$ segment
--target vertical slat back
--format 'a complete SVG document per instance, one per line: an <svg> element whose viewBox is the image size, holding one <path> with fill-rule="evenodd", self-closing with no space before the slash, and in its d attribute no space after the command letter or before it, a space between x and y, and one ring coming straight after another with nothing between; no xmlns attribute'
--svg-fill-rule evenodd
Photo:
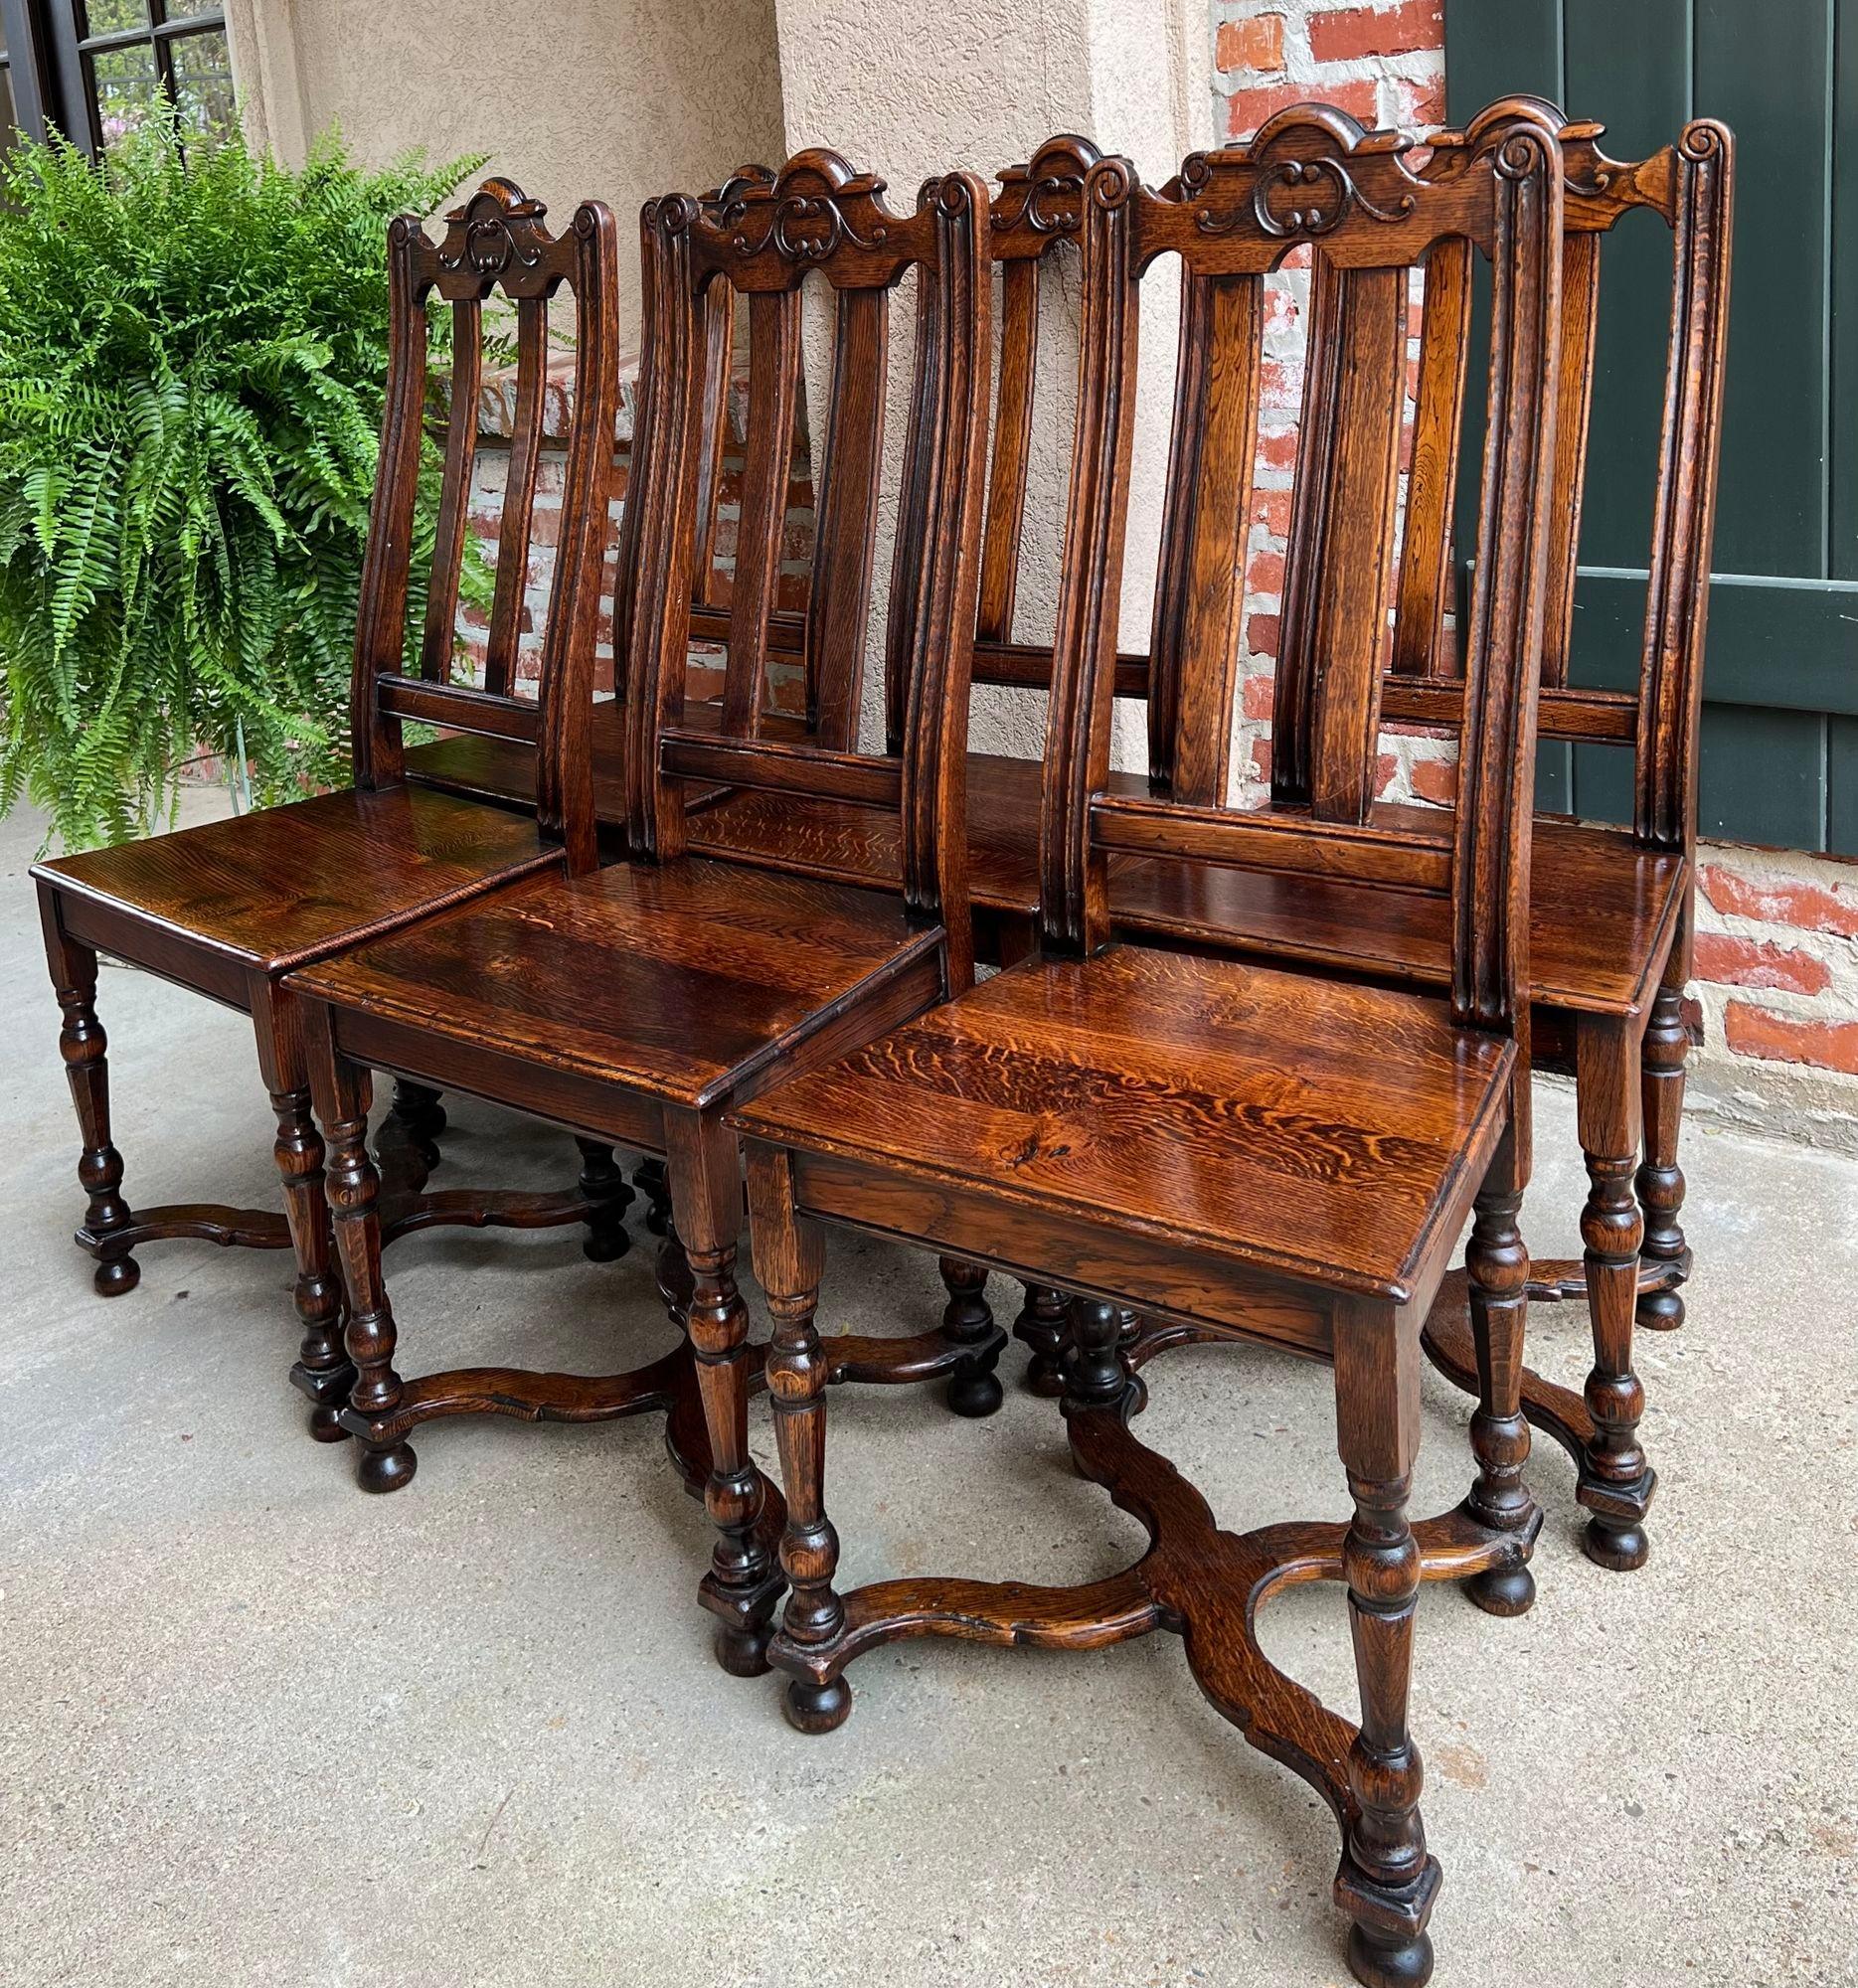
<svg viewBox="0 0 1858 1988"><path fill-rule="evenodd" d="M1039 327L1040 263L1030 258L1006 261L1001 268L1001 316L992 454L984 532L977 635L982 641L1011 641L1030 465Z"/></svg>
<svg viewBox="0 0 1858 1988"><path fill-rule="evenodd" d="M1317 248L1308 379L1314 387L1299 444L1291 559L1287 561L1276 698L1279 725L1296 740L1273 733L1273 799L1307 803L1319 819L1364 822L1375 797L1380 684L1386 650L1405 389L1408 270L1403 267L1333 268Z"/></svg>
<svg viewBox="0 0 1858 1988"><path fill-rule="evenodd" d="M1185 801L1215 805L1226 797L1232 718L1245 600L1245 577L1257 447L1264 321L1262 277L1248 274L1203 275L1182 264L1183 297L1168 487L1175 496L1166 507L1152 627L1149 690L1150 782L1154 792Z"/></svg>
<svg viewBox="0 0 1858 1988"><path fill-rule="evenodd" d="M1124 161L1099 165L1088 180L1082 381L1045 770L1042 833L1042 938L1054 950L1088 949L1106 940L1105 857L1113 849L1441 893L1453 900L1453 1012L1464 1025L1524 1036L1527 1017L1527 869L1559 361L1562 189L1554 122L1517 107L1472 125L1459 171L1440 185L1414 173L1398 134L1367 132L1340 110L1305 104L1270 118L1250 146L1195 157L1162 195L1143 193ZM1219 455L1249 456L1236 382L1257 373L1257 282L1304 242L1318 250L1316 384L1302 475L1308 796L1258 811L1106 789L1139 276L1171 252L1207 290L1184 313L1187 343L1176 385L1182 408L1207 410L1178 436L1167 502L1192 522L1173 523L1163 580L1192 605L1181 617L1182 680L1203 660L1193 645L1230 642L1232 578L1214 576L1214 553L1231 558L1229 508L1250 469ZM1424 823L1370 821L1378 692L1387 649L1412 272L1443 242L1461 238L1491 259L1496 304L1485 414L1488 429L1466 688L1464 796L1447 836ZM1204 586L1190 580L1202 517L1222 527L1205 544ZM1201 731L1230 717L1208 698L1195 721ZM1222 372L1235 384L1232 404L1218 401Z"/></svg>
<svg viewBox="0 0 1858 1988"><path fill-rule="evenodd" d="M403 777L402 724L411 717L537 746L537 825L564 845L571 869L596 861L589 740L592 663L611 482L618 394L616 231L610 213L599 203L582 204L567 235L556 237L544 225L545 209L507 181L492 179L449 217L444 241L434 246L415 218L401 217L389 229L390 362L379 473L364 567L351 703L357 784L376 788ZM498 290L517 307L519 357L510 486L499 542L486 688L479 690L446 682L459 583L482 367L482 304ZM577 329L560 531L535 703L514 695L514 665L527 568L544 408L548 300L565 284L576 297ZM422 449L428 301L434 297L453 305L453 374L430 597L419 676L402 675L413 533Z"/></svg>
<svg viewBox="0 0 1858 1988"><path fill-rule="evenodd" d="M756 293L749 300L749 397L744 438L744 463L736 571L731 600L724 698L724 727L732 733L753 736L759 731L765 686L768 621L776 602L793 443L800 359L801 310L798 290Z"/></svg>
<svg viewBox="0 0 1858 1988"><path fill-rule="evenodd" d="M991 333L984 184L965 172L928 183L913 215L898 215L882 202L883 184L822 149L798 153L768 187L748 189L716 217L678 196L656 203L648 275L656 282L649 443L628 678L627 828L636 857L667 861L686 848L685 782L716 780L899 809L904 902L914 919L944 924L951 982L971 976L964 792L967 692L977 598ZM762 739L759 722L759 663L765 651L769 578L740 577L732 605L730 673L719 730L690 731L682 724L704 370L699 322L709 290L720 285L751 299L751 398L742 561L755 565L750 542L778 527L784 506L802 280L817 273L839 299L836 380L821 503L832 524L814 622L861 633L869 583L869 532L857 528L873 514L888 353L883 309L888 292L914 270L919 292L916 404L903 488L920 491L920 549L903 572L909 596L888 601L887 656L906 649L901 758L866 757L822 740ZM856 707L856 683L848 672L838 720L849 734ZM735 674L751 645L758 663L753 690Z"/></svg>
<svg viewBox="0 0 1858 1988"><path fill-rule="evenodd" d="M460 580L468 524L469 499L477 449L482 374L481 303L475 298L462 298L453 303L452 354L444 463L425 623L422 636L421 674L429 681L447 682L454 647Z"/></svg>
<svg viewBox="0 0 1858 1988"><path fill-rule="evenodd" d="M548 340L548 298L543 294L517 299L517 368L507 482L500 524L495 584L486 649L485 690L493 696L508 696L515 677L528 576L528 555L533 529L533 513L544 432Z"/></svg>
<svg viewBox="0 0 1858 1988"><path fill-rule="evenodd" d="M1585 233L1570 233L1564 238L1562 289L1562 373L1558 402L1556 502L1551 520L1551 577L1544 641L1542 683L1556 689L1567 684L1574 621L1581 516L1586 477L1600 289L1600 237Z"/></svg>
<svg viewBox="0 0 1858 1988"><path fill-rule="evenodd" d="M805 674L808 730L824 746L849 751L856 742L877 532L889 364L889 295L876 290L847 290L838 295L826 436L816 497L815 548L805 640Z"/></svg>
<svg viewBox="0 0 1858 1988"><path fill-rule="evenodd" d="M1426 260L1412 453L1407 486L1391 670L1397 676L1432 678L1457 675L1457 656L1445 623L1452 604L1452 521L1456 496L1471 318L1470 245L1455 239L1437 244Z"/></svg>
<svg viewBox="0 0 1858 1988"><path fill-rule="evenodd" d="M705 390L698 466L696 572L694 597L698 604L714 604L718 596L716 536L729 435L729 412L733 386L735 323L734 297L721 289L706 299L704 325Z"/></svg>

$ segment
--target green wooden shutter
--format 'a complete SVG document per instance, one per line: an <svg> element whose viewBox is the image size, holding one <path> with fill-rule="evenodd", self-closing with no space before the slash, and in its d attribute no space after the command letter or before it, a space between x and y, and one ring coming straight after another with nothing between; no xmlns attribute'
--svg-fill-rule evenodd
<svg viewBox="0 0 1858 1988"><path fill-rule="evenodd" d="M1604 119L1610 153L1632 159L1673 140L1689 116L1718 115L1738 134L1735 264L1702 740L1701 826L1704 834L1858 856L1858 0L1449 0L1445 4L1448 116L1461 123L1492 97L1526 90L1547 95L1576 117ZM1669 232L1649 214L1627 217L1602 250L1602 311L1571 679L1582 685L1635 687L1671 273ZM1631 776L1624 752L1545 745L1540 801L1599 819L1630 819Z"/></svg>

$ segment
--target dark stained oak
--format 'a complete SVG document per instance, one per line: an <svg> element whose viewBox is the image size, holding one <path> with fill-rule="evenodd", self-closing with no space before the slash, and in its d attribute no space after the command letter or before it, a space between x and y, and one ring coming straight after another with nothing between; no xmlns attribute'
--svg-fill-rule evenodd
<svg viewBox="0 0 1858 1988"><path fill-rule="evenodd" d="M1518 103L1479 118L1452 173L1428 181L1409 169L1404 141L1321 106L1284 110L1249 146L1196 157L1157 194L1122 159L1098 160L1084 179L1079 398L1040 793L1036 956L728 1112L747 1145L754 1256L775 1327L764 1364L789 1511L779 1554L790 1595L768 1659L788 1675L787 1717L810 1734L845 1722L853 1657L901 1635L943 1634L1018 1647L1088 1648L1164 1626L1182 1633L1196 1681L1227 1719L1324 1794L1344 1839L1334 1898L1349 1917L1348 1964L1370 1988L1431 1975L1428 1921L1441 1878L1420 1819L1421 1763L1407 1724L1414 1613L1425 1577L1455 1577L1491 1613L1526 1609L1539 1514L1522 1478L1530 1437L1519 1400L1530 1266L1516 1221L1529 1168L1529 853L1561 349L1562 173L1554 119ZM839 1539L823 1495L829 1348L815 1321L830 1226L887 1236L958 1259L951 1306L975 1302L975 1267L1028 1278L1027 1336L1051 1348L1057 1292L1069 1297L1063 1403L1079 1467L1150 1531L1150 1552L1127 1575L1072 1589L928 1577L839 1592ZM1372 813L1382 642L1392 598L1404 372L1397 352L1411 270L1441 241L1485 256L1495 289L1458 806L1429 820ZM1219 1534L1201 1498L1125 1429L1140 1397L1125 1349L1141 1344L1131 1306L1185 1336L1256 1339L1329 1362L1353 1515L1348 1525ZM1233 664L1263 364L1262 278L1303 240L1317 252L1318 331L1308 368L1328 403L1300 431L1298 510L1318 519L1295 594L1307 624L1289 674L1302 717L1308 797L1242 816L1224 806ZM1134 853L1418 892L1437 902L1446 943L1441 987L1431 993L1116 941L1114 902L1124 860ZM1184 292L1152 681L1149 796L1114 789L1108 765L1143 271L1170 256ZM1455 1515L1416 1527L1408 1511L1418 1434L1421 1335L1465 1219L1473 1217L1464 1276L1479 1385L1472 1487ZM1252 1617L1276 1585L1325 1576L1345 1585L1362 1715L1352 1727L1263 1658Z"/></svg>
<svg viewBox="0 0 1858 1988"><path fill-rule="evenodd" d="M895 1028L972 978L962 809L969 631L976 613L991 319L984 258L985 187L964 173L932 183L910 214L887 206L882 182L814 149L772 174L743 173L704 202L670 194L645 208L646 379L629 485L622 696L558 741L580 760L560 777L592 817L594 758L615 788L626 862L598 869L589 840L566 836L566 872L513 887L291 977L306 1017L315 1102L330 1144L330 1201L350 1308L347 1348L356 1376L340 1425L358 1438L363 1488L398 1489L417 1468L409 1435L424 1420L479 1412L540 1419L591 1418L668 1401L672 1423L699 1404L707 1450L702 1489L716 1539L700 1598L718 1617L717 1658L733 1674L759 1673L784 1578L772 1556L779 1505L749 1453L747 1404L762 1368L735 1271L743 1203L739 1143L722 1114L776 1081ZM563 1377L502 1368L405 1378L383 1264L382 1187L364 1141L370 1067L496 1099L572 1128L594 1154L621 1143L662 1162L643 1178L664 1242L659 1287L688 1352L688 1386L653 1376ZM833 300L834 362L820 513L832 557L816 578L829 641L812 643L806 726L770 718L762 692L796 412L802 281L813 275ZM907 692L904 734L892 755L853 749L889 359L889 294L913 279L918 311L912 424L901 473L920 497L921 556L887 603L886 646ZM857 799L889 816L897 887L878 892L692 855L688 826L722 785L804 801ZM714 526L718 325L746 298L750 344L744 486L723 697L705 711L684 699L693 603L709 591L693 571ZM954 1298L932 1341L847 1343L829 1380L946 1380L957 1412L986 1413L1000 1399L992 1371L1004 1337ZM439 777L470 781L472 754L445 744Z"/></svg>
<svg viewBox="0 0 1858 1988"><path fill-rule="evenodd" d="M389 227L390 350L380 468L364 561L351 691L356 789L35 867L49 961L65 1020L61 1044L82 1128L86 1217L77 1240L97 1258L96 1288L108 1296L134 1287L139 1244L176 1236L263 1247L293 1243L302 1349L291 1379L312 1400L311 1434L333 1440L350 1371L341 1343L341 1299L325 1203L324 1148L311 1116L302 1014L282 980L293 969L504 885L554 870L594 845L585 748L606 472L616 409L616 247L612 219L597 203L581 207L565 237L547 231L542 206L494 179L449 217L444 242L434 245L413 217ZM110 1140L106 1042L93 1005L98 951L122 958L253 1016L261 1076L273 1109L286 1222L194 1203L135 1214L121 1192L122 1160ZM486 689L445 683L465 529L481 353L481 305L497 289L516 304L521 352L512 496L501 543ZM440 1223L588 1223L590 1251L609 1258L624 1248L625 1189L607 1152L583 1152L582 1182L573 1195L422 1194L444 1117L433 1092L404 1091L386 1125L389 1235ZM548 298L565 285L577 296L579 336L565 515L537 701L513 697L515 608L526 580ZM533 803L523 814L403 783L401 720L413 713L527 744ZM406 675L406 620L425 398L426 308L434 297L452 305L455 354L431 587L435 607L413 675Z"/></svg>

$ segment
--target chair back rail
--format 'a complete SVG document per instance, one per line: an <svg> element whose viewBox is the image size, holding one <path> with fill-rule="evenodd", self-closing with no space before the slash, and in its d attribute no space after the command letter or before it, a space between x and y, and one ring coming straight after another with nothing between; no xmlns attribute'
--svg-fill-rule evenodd
<svg viewBox="0 0 1858 1988"><path fill-rule="evenodd" d="M1102 161L1087 178L1079 445L1074 452L1040 827L1043 938L1050 950L1092 951L1108 940L1106 854L1129 849L1448 895L1453 906L1452 1008L1461 1024L1521 1036L1527 1027L1527 892L1536 706L1546 602L1561 308L1562 179L1554 124L1532 105L1506 104L1472 124L1453 172L1432 180L1412 171L1397 133L1369 132L1335 109L1298 105L1267 121L1251 145L1199 156L1159 193L1142 189L1126 161ZM1438 824L1370 822L1386 628L1392 603L1409 276L1439 244L1461 242L1491 262L1494 292L1477 561L1463 688L1463 775L1455 816ZM1303 717L1308 798L1243 814L1226 808L1202 736L1227 728L1243 534L1250 522L1262 361L1260 285L1299 243L1311 243L1324 263L1296 482L1304 568L1286 597L1290 688ZM1187 296L1177 373L1176 425L1165 512L1151 694L1178 713L1176 765L1203 793L1131 800L1106 791L1141 279L1166 254L1178 255Z"/></svg>
<svg viewBox="0 0 1858 1988"><path fill-rule="evenodd" d="M389 228L390 322L389 367L379 472L362 577L351 712L357 785L393 785L403 777L402 722L417 720L536 746L538 825L566 846L571 867L589 868L596 859L588 735L591 669L618 395L616 229L600 203L585 203L561 237L544 226L545 209L506 180L492 179L448 217L445 238L435 246L416 217L398 217ZM483 374L483 304L499 291L516 309L517 365L509 475L499 541L482 689L448 683ZM560 536L536 703L515 696L516 666L546 406L549 302L565 286L576 300L575 376ZM434 297L452 308L453 351L442 480L419 675L402 674L426 393L427 312Z"/></svg>
<svg viewBox="0 0 1858 1988"><path fill-rule="evenodd" d="M635 855L666 861L685 849L684 781L719 781L899 808L905 900L912 916L947 927L954 984L972 972L966 897L964 779L969 647L977 600L991 328L984 183L966 173L931 182L909 215L886 205L883 184L826 150L808 150L715 211L678 196L655 203L651 216L652 358L645 459L634 465L649 499L638 507L639 556L627 669L627 832ZM792 440L802 283L814 274L833 291L836 349L818 507L831 541L816 559L815 643L818 726L805 742L763 737L762 688ZM749 299L750 365L741 535L719 729L697 733L683 726L704 403L711 395L700 327L718 290ZM890 292L915 272L919 329L901 489L922 523L917 554L894 572L886 622L887 653L908 658L901 751L880 759L854 751L888 376Z"/></svg>

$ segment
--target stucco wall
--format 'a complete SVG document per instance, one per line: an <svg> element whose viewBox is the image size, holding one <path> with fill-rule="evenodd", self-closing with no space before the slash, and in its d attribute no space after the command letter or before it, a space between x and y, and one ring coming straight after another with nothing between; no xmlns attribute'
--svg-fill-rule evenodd
<svg viewBox="0 0 1858 1988"><path fill-rule="evenodd" d="M540 9L530 0L242 0L233 9L235 55L254 129L285 159L298 155L304 140L335 121L364 158L383 161L416 144L440 157L481 149L563 221L579 199L597 194L619 214L628 248L638 205L656 192L704 187L747 157L778 158L783 138L774 0L557 0ZM621 309L629 344L637 322L636 284L628 251Z"/></svg>

